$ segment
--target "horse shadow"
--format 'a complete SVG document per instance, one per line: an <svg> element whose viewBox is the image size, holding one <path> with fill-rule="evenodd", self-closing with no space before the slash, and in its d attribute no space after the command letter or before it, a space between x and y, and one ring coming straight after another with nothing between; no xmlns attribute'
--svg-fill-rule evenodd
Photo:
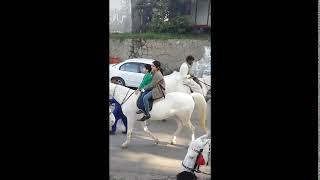
<svg viewBox="0 0 320 180"><path fill-rule="evenodd" d="M120 146L116 149L118 149L122 152L126 152L127 151L132 152L136 154L145 153L149 154L177 160L183 160L185 155L186 154L188 149L188 145L184 144L178 144L172 145L170 144L166 141L159 139L159 143L155 144L153 139L144 135L135 134L133 138L132 136L132 141L127 148L121 148Z"/></svg>

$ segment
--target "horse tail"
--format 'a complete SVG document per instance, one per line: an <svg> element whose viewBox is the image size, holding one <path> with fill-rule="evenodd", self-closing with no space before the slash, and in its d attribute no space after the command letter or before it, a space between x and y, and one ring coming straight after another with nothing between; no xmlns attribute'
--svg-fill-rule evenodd
<svg viewBox="0 0 320 180"><path fill-rule="evenodd" d="M200 117L199 122L201 129L202 127L207 134L208 132L208 130L206 126L207 112L207 105L205 99L203 95L199 93L192 93L191 96L192 96L198 111Z"/></svg>

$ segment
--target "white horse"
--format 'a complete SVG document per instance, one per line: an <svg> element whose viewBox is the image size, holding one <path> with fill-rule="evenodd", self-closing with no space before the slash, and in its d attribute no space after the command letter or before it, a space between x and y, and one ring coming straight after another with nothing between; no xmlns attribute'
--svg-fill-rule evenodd
<svg viewBox="0 0 320 180"><path fill-rule="evenodd" d="M167 93L174 92L184 92L190 94L191 94L191 92L190 88L186 85L183 84L181 76L179 72L175 71L169 75L163 77L166 83L166 91ZM211 88L211 76L205 76L202 78L198 78L202 86L202 93L205 97Z"/></svg>
<svg viewBox="0 0 320 180"><path fill-rule="evenodd" d="M203 172L199 170L201 166L207 165L206 166L210 165L209 164L211 151L211 139L208 139L209 135L204 135L191 142L186 155L182 163L182 166L180 172L177 176L178 178L176 179L196 179L195 173L201 173L209 175L211 175L207 172Z"/></svg>
<svg viewBox="0 0 320 180"><path fill-rule="evenodd" d="M194 140L195 128L192 124L190 119L195 106L198 107L200 127L202 127L207 134L208 130L206 127L206 122L207 106L206 102L204 98L201 94L197 93L188 94L179 92L167 93L165 97L154 101L152 111L150 111L151 118L146 121L159 120L166 119L170 117L175 117L178 127L174 133L172 139L170 143L175 145L176 141L176 135L182 130L182 126L186 126L190 128L192 132L191 140ZM128 126L127 137L126 141L122 144L122 148L127 147L131 140L134 124L138 118L141 118L141 115L137 115L136 112L138 109L136 103L139 96L134 94L134 90L123 86L112 83L109 83L109 92L112 97L122 105L122 109L123 113L127 118ZM156 144L159 142L158 138L153 135L148 128L145 120L145 123L140 122L144 130L147 134L153 138Z"/></svg>

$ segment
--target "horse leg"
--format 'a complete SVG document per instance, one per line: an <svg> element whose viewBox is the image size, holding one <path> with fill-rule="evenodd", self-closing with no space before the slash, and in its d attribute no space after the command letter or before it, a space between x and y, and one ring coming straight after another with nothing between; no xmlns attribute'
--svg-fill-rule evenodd
<svg viewBox="0 0 320 180"><path fill-rule="evenodd" d="M185 111L185 115L186 115L184 119L182 119L182 120L186 126L188 126L192 133L191 138L191 142L187 145L190 146L190 144L195 138L195 128L192 124L191 122L191 118L193 110L194 109L190 109L190 111L186 112Z"/></svg>
<svg viewBox="0 0 320 180"><path fill-rule="evenodd" d="M121 145L122 148L126 148L130 142L131 140L132 134L134 123L137 120L132 117L136 117L134 113L133 115L127 115L127 121L128 125L127 134L127 138L125 142Z"/></svg>
<svg viewBox="0 0 320 180"><path fill-rule="evenodd" d="M172 137L172 139L170 143L170 144L175 145L176 143L176 137L179 132L180 134L180 132L182 128L181 120L177 117L176 119L175 117L175 119L177 123L178 128L177 129L174 133Z"/></svg>
<svg viewBox="0 0 320 180"><path fill-rule="evenodd" d="M189 127L192 132L191 141L194 141L195 139L195 128L192 124L190 120L188 124L189 126Z"/></svg>
<svg viewBox="0 0 320 180"><path fill-rule="evenodd" d="M122 148L126 148L130 142L131 141L132 133L132 128L128 128L127 133L127 138L125 142L121 145Z"/></svg>
<svg viewBox="0 0 320 180"><path fill-rule="evenodd" d="M151 133L152 132L148 129L147 124L147 122L145 121L143 125L142 123L142 126L144 130L145 134L146 133L154 139L156 145L157 144L159 143L159 139Z"/></svg>
<svg viewBox="0 0 320 180"><path fill-rule="evenodd" d="M190 146L191 142L195 140L195 128L192 124L190 120L189 119L188 125L190 129L192 132L191 141L188 146Z"/></svg>

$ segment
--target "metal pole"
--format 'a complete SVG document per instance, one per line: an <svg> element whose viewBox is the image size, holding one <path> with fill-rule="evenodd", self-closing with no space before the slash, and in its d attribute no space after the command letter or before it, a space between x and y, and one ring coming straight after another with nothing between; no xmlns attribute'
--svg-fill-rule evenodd
<svg viewBox="0 0 320 180"><path fill-rule="evenodd" d="M197 13L197 8L198 0L196 0L196 4L195 15L195 24L196 26Z"/></svg>
<svg viewBox="0 0 320 180"><path fill-rule="evenodd" d="M140 34L142 31L143 17L143 10L140 6L141 10L140 8Z"/></svg>
<svg viewBox="0 0 320 180"><path fill-rule="evenodd" d="M209 1L208 4L208 10L207 23L207 27L208 25L209 18L211 6L211 0L207 0Z"/></svg>

